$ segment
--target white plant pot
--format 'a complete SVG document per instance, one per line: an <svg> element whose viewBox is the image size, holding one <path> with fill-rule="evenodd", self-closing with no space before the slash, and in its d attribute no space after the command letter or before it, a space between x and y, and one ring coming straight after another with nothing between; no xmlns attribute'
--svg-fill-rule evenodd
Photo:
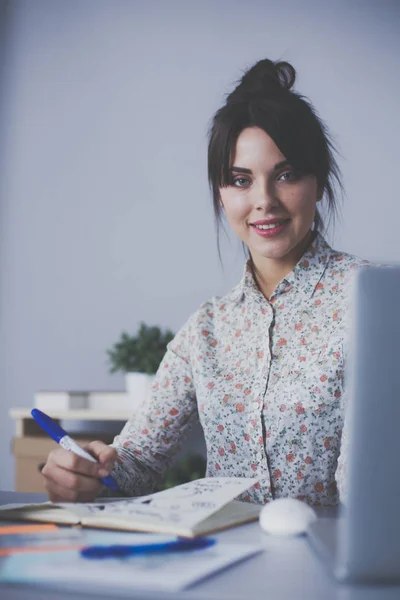
<svg viewBox="0 0 400 600"><path fill-rule="evenodd" d="M126 391L130 399L131 406L134 411L140 410L148 395L154 378L154 376L143 373L130 372L125 374L125 381Z"/></svg>

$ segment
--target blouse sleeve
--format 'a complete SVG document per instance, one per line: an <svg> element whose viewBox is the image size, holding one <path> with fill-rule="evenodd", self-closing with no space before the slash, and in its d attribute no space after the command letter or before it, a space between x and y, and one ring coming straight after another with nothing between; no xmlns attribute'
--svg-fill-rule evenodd
<svg viewBox="0 0 400 600"><path fill-rule="evenodd" d="M138 412L127 422L119 435L115 437L112 445L117 451L119 458L112 473L122 493L129 497L151 493L180 449L198 414L190 360L190 336L192 317L167 346L167 351L159 367L147 399Z"/></svg>

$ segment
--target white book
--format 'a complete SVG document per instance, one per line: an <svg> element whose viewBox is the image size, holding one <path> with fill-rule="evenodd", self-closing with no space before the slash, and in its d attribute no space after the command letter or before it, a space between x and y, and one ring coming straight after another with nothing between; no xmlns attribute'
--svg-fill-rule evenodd
<svg viewBox="0 0 400 600"><path fill-rule="evenodd" d="M132 400L126 392L120 391L92 391L88 393L87 408L94 410L108 411L112 412L116 411L123 412L133 412Z"/></svg>
<svg viewBox="0 0 400 600"><path fill-rule="evenodd" d="M84 391L40 391L34 394L34 407L44 411L64 411L80 409L86 409L88 401L88 392Z"/></svg>
<svg viewBox="0 0 400 600"><path fill-rule="evenodd" d="M133 407L132 400L126 392L122 391L38 391L34 397L34 406L39 409L45 411L58 411L79 410L83 409L96 410L107 412L116 412L133 413Z"/></svg>

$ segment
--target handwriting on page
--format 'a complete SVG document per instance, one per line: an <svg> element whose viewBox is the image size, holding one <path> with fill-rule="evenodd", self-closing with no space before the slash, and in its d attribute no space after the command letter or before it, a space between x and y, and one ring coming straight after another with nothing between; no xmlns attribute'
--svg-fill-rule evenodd
<svg viewBox="0 0 400 600"><path fill-rule="evenodd" d="M97 516L104 515L105 518L132 519L137 518L144 521L150 521L156 523L173 523L188 527L192 527L199 523L221 508L230 501L256 483L257 479L243 478L203 478L147 496L103 504L98 503L90 504L62 505L80 516Z"/></svg>

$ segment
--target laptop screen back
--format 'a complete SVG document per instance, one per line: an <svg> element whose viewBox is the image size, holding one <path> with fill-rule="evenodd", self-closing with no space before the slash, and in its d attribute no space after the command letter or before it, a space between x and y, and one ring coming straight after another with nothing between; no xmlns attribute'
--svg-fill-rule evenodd
<svg viewBox="0 0 400 600"><path fill-rule="evenodd" d="M349 449L348 493L345 517L341 522L339 540L337 574L339 578L366 581L400 581L400 267L387 268L369 267L360 271L357 278L354 299L352 348L349 371Z"/></svg>

